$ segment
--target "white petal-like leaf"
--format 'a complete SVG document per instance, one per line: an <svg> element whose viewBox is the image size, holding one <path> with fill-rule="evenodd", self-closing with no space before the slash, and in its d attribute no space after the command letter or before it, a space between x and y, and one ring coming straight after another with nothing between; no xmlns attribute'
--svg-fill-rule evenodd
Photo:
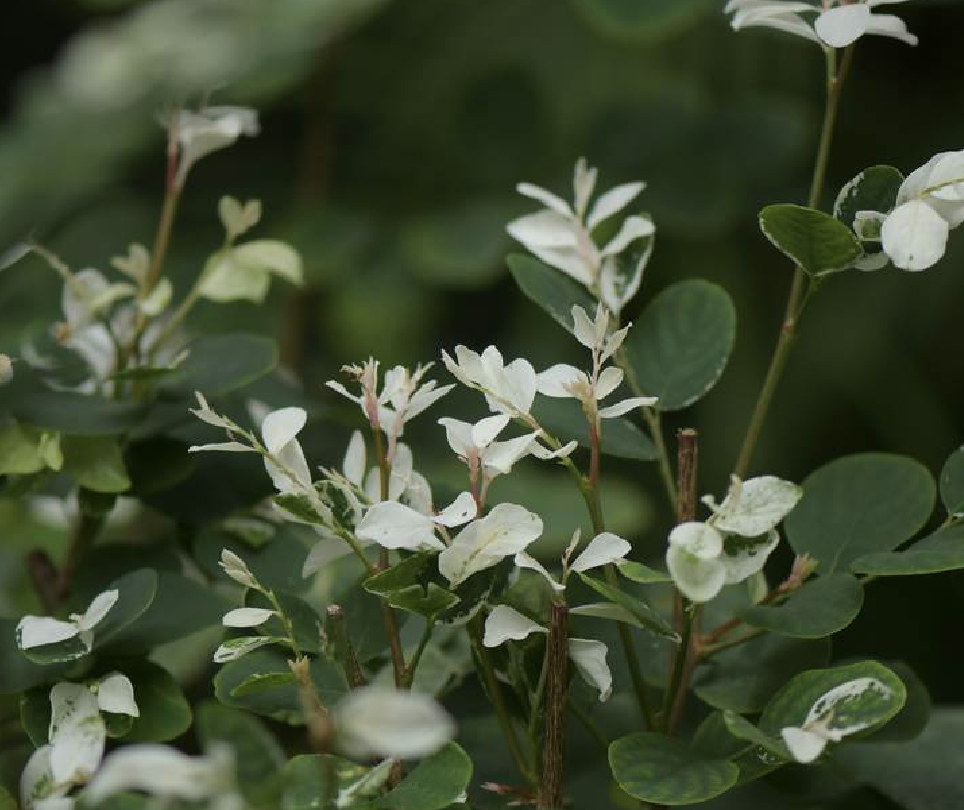
<svg viewBox="0 0 964 810"><path fill-rule="evenodd" d="M645 183L635 182L617 186L599 196L587 218L587 226L591 231L599 224L624 208L644 189Z"/></svg>
<svg viewBox="0 0 964 810"><path fill-rule="evenodd" d="M537 388L540 393L546 396L561 398L562 397L574 397L573 389L578 386L584 386L588 391L589 381L587 375L579 369L567 364L555 364L539 374L537 380Z"/></svg>
<svg viewBox="0 0 964 810"><path fill-rule="evenodd" d="M668 569L674 583L684 596L694 602L701 603L709 601L716 596L725 584L726 576L726 568L718 557L702 558L688 552L684 546L672 544L668 548L666 557Z"/></svg>
<svg viewBox="0 0 964 810"><path fill-rule="evenodd" d="M256 627L263 624L275 615L275 611L269 609L242 607L230 611L223 616L222 620L222 624L227 627L238 628L245 628Z"/></svg>
<svg viewBox="0 0 964 810"><path fill-rule="evenodd" d="M307 412L301 407L286 407L272 412L267 415L261 425L261 431L264 444L269 453L275 454L295 438L304 427L307 421Z"/></svg>
<svg viewBox="0 0 964 810"><path fill-rule="evenodd" d="M284 639L266 636L254 636L233 638L224 642L218 647L213 656L214 663L226 663L237 660L255 650L267 645L284 641Z"/></svg>
<svg viewBox="0 0 964 810"><path fill-rule="evenodd" d="M568 642L569 655L581 676L592 686L599 690L599 701L606 701L611 696L613 680L612 675L606 660L608 649L606 645L600 641L588 639L570 638Z"/></svg>
<svg viewBox="0 0 964 810"><path fill-rule="evenodd" d="M863 3L855 3L829 9L820 14L815 21L814 28L818 36L827 44L834 48L843 48L853 43L866 32L871 20L871 12L869 6Z"/></svg>
<svg viewBox="0 0 964 810"><path fill-rule="evenodd" d="M738 534L745 537L755 537L766 534L784 519L800 500L804 491L797 485L773 476L761 476L744 481L734 480L726 497L711 520L713 526L721 532Z"/></svg>
<svg viewBox="0 0 964 810"><path fill-rule="evenodd" d="M54 781L58 783L82 783L87 781L97 769L103 755L106 738L106 727L100 711L97 699L88 687L82 684L63 682L55 685L50 692L51 714L49 737L52 747L50 763Z"/></svg>
<svg viewBox="0 0 964 810"><path fill-rule="evenodd" d="M805 764L815 761L825 749L828 739L816 731L808 731L804 729L795 727L786 727L781 730L781 735L785 744L796 761Z"/></svg>
<svg viewBox="0 0 964 810"><path fill-rule="evenodd" d="M733 536L724 540L724 550L719 558L726 570L726 585L739 583L760 572L769 556L779 543L779 533L773 528L768 533L757 538L745 538L737 536Z"/></svg>
<svg viewBox="0 0 964 810"><path fill-rule="evenodd" d="M356 529L356 536L360 539L377 543L384 548L416 550L423 549L444 549L444 545L435 533L435 524L431 517L426 516L403 504L392 501L385 501L372 506L359 523Z"/></svg>
<svg viewBox="0 0 964 810"><path fill-rule="evenodd" d="M593 538L585 548L569 566L572 571L583 572L620 561L631 551L631 545L624 539L610 532L604 532Z"/></svg>
<svg viewBox="0 0 964 810"><path fill-rule="evenodd" d="M434 518L435 523L448 527L454 527L462 525L475 518L478 513L478 506L473 496L468 492L461 492L453 502L438 513Z"/></svg>
<svg viewBox="0 0 964 810"><path fill-rule="evenodd" d="M881 229L882 248L894 265L902 270L919 271L933 266L944 254L950 227L947 221L924 200L912 200L899 206L886 217Z"/></svg>
<svg viewBox="0 0 964 810"><path fill-rule="evenodd" d="M524 568L536 571L546 579L552 589L556 591L561 591L565 590L565 586L555 580L545 567L537 560L526 552L520 552L515 555L514 560L515 565L520 568Z"/></svg>
<svg viewBox="0 0 964 810"><path fill-rule="evenodd" d="M79 631L75 623L58 620L50 617L25 616L19 622L17 628L17 642L20 649L25 650L56 643L68 640L78 635Z"/></svg>
<svg viewBox="0 0 964 810"><path fill-rule="evenodd" d="M129 679L124 674L115 671L101 678L97 683L96 692L98 705L101 711L118 714L128 715L132 717L139 717L140 713L135 700L133 685Z"/></svg>
<svg viewBox="0 0 964 810"><path fill-rule="evenodd" d="M365 441L361 431L357 430L352 434L343 463L343 472L346 478L356 486L361 488L366 470L366 450Z"/></svg>
<svg viewBox="0 0 964 810"><path fill-rule="evenodd" d="M523 640L533 633L548 633L547 629L507 605L497 605L490 613L486 620L483 644L487 647L497 647L509 640Z"/></svg>

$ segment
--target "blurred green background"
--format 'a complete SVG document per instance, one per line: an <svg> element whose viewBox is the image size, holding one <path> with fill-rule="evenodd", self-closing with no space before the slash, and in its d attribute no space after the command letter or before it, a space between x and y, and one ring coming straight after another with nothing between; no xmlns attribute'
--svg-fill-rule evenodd
<svg viewBox="0 0 964 810"><path fill-rule="evenodd" d="M823 59L814 44L762 29L732 33L717 0L394 0L33 0L0 33L0 249L32 232L76 268L105 266L133 240L150 244L162 192L164 139L156 111L211 94L216 103L250 104L261 110L263 133L204 160L192 173L167 268L182 293L221 238L215 205L222 194L263 199L267 215L256 234L289 239L305 257L308 284L300 292L276 282L266 305L200 306L192 326L203 333L238 327L279 337L285 367L296 373L319 415L345 413L322 384L344 363L375 355L388 363L427 360L460 341L478 349L495 341L510 358L524 353L537 367L578 356L567 335L517 292L503 262L511 247L503 225L532 206L513 191L518 180L534 181L568 197L572 165L581 154L599 168L602 188L639 178L649 184L641 199L659 227L655 252L631 315L665 286L684 277L706 277L729 290L740 314L736 349L721 384L696 407L669 418L666 430L695 425L701 432L701 491L722 494L782 316L791 267L758 233L755 214L764 204L805 199L822 105ZM916 456L936 474L947 455L964 441L964 369L959 308L964 297L964 243L954 237L945 260L927 273L845 273L826 284L811 306L753 466L797 481L833 457L864 450L884 450ZM908 173L938 151L964 147L964 108L955 61L964 20L963 3L917 0L896 9L923 43L916 49L881 37L861 40L846 90L829 172L825 207L842 184L867 165L889 163ZM947 666L947 639L960 637L963 575L873 584L863 616L843 636L836 655L868 654L911 661L941 702L964 701L960 673ZM22 339L59 317L59 281L32 259L0 275L0 349L17 355ZM659 555L668 520L655 467L614 464L609 488L626 530ZM419 460L438 471L447 451L441 430L429 419L413 434ZM329 464L341 457L345 428L317 430L316 458ZM6 553L1 588L20 578L19 556ZM535 480L522 482L553 511L566 508ZM453 398L446 412L481 416L473 398Z"/></svg>

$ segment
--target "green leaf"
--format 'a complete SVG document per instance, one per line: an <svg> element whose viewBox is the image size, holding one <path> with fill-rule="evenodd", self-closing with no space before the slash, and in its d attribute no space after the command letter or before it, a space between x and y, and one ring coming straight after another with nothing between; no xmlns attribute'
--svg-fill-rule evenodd
<svg viewBox="0 0 964 810"><path fill-rule="evenodd" d="M35 747L39 748L48 742L49 727L52 711L49 698L50 686L44 686L31 689L23 694L20 699L20 717L21 725Z"/></svg>
<svg viewBox="0 0 964 810"><path fill-rule="evenodd" d="M0 428L0 474L27 475L49 468L59 470L63 461L60 442L58 434L48 432L26 425L11 423Z"/></svg>
<svg viewBox="0 0 964 810"><path fill-rule="evenodd" d="M400 784L374 802L373 807L383 810L443 810L456 802L469 785L473 769L471 760L462 748L454 743L449 743L436 753L420 762L412 772L406 776Z"/></svg>
<svg viewBox="0 0 964 810"><path fill-rule="evenodd" d="M188 345L188 357L160 385L161 390L186 394L193 400L193 391L201 391L207 398L216 398L246 386L268 373L276 366L278 359L278 349L275 341L266 337L243 333L236 333L202 337Z"/></svg>
<svg viewBox="0 0 964 810"><path fill-rule="evenodd" d="M166 742L177 738L190 728L193 716L192 710L176 680L166 669L150 661L145 660L128 663L120 663L118 667L133 683L135 700L141 715L133 720L132 728L125 736L125 742Z"/></svg>
<svg viewBox="0 0 964 810"><path fill-rule="evenodd" d="M591 447L588 422L579 404L573 400L539 397L535 403L531 412L541 426L549 433L565 443L574 440L584 447ZM601 449L604 454L616 457L647 461L658 459L658 452L650 437L628 419L618 417L603 422Z"/></svg>
<svg viewBox="0 0 964 810"><path fill-rule="evenodd" d="M220 618L228 608L228 603L223 596L202 583L173 571L164 570L156 572L157 582L156 596L148 609L114 638L104 638L102 646L108 646L112 649L127 654L137 651L145 651L157 646L180 639L193 633L220 623ZM109 621L116 607L104 622Z"/></svg>
<svg viewBox="0 0 964 810"><path fill-rule="evenodd" d="M906 689L903 682L893 671L875 661L864 661L854 664L804 672L794 677L769 702L758 724L763 732L772 736L778 736L784 727L803 727L811 709L818 700L831 690L851 681L863 678L872 678L882 683L888 691L869 690L837 707L834 713L835 725L839 727L861 723L868 725L858 736L864 736L883 725L900 711L906 699Z"/></svg>
<svg viewBox="0 0 964 810"><path fill-rule="evenodd" d="M209 702L200 705L196 727L203 746L210 750L213 744L226 744L234 751L236 771L241 792L253 805L264 805L276 800L281 791L280 772L285 763L284 752L273 736L257 719L243 712Z"/></svg>
<svg viewBox="0 0 964 810"><path fill-rule="evenodd" d="M656 407L660 411L673 411L688 407L706 394L721 377L733 347L736 330L736 313L729 295L718 285L699 279L691 279L670 285L650 302L628 334L624 347L629 372L643 394L660 397Z"/></svg>
<svg viewBox="0 0 964 810"><path fill-rule="evenodd" d="M125 574L110 584L108 588L116 588L119 592L119 598L112 608L94 630L94 650L101 649L116 639L147 612L155 600L158 589L158 572L150 569L140 569Z"/></svg>
<svg viewBox="0 0 964 810"><path fill-rule="evenodd" d="M285 678L270 678L274 683L264 682L266 688L253 690L244 686L251 686L253 678L290 674L289 655L276 649L262 648L222 667L214 678L215 695L221 703L294 725L304 724L304 707L297 684ZM323 655L312 660L310 672L324 706L333 706L347 694L348 688L342 669Z"/></svg>
<svg viewBox="0 0 964 810"><path fill-rule="evenodd" d="M890 551L911 537L922 527L932 511L935 497L935 485L928 470L912 459L889 454L867 453L840 458L815 471L803 484L804 497L783 523L790 543L796 554L808 554L820 561L818 571L822 574L848 569L852 561L865 554Z"/></svg>
<svg viewBox="0 0 964 810"><path fill-rule="evenodd" d="M641 800L652 803L674 806L703 802L723 793L734 785L739 775L737 766L725 760L704 758L699 752L680 740L656 733L645 732L629 735L616 741L609 747L609 761L614 777L624 791Z"/></svg>
<svg viewBox="0 0 964 810"><path fill-rule="evenodd" d="M297 679L293 672L253 673L231 690L230 697L238 699L266 690L288 685L297 684Z"/></svg>
<svg viewBox="0 0 964 810"><path fill-rule="evenodd" d="M830 657L830 642L825 640L800 640L777 636L765 636L718 653L698 669L694 681L694 691L701 700L714 707L744 713L756 713L762 711L768 701L789 678L802 671L826 665Z"/></svg>
<svg viewBox="0 0 964 810"><path fill-rule="evenodd" d="M148 409L145 405L109 400L99 396L78 394L74 392L45 390L31 393L17 400L11 409L14 415L23 423L68 434L87 435L115 435L123 433L135 426Z"/></svg>
<svg viewBox="0 0 964 810"><path fill-rule="evenodd" d="M854 233L840 221L823 212L793 204L778 204L765 207L760 213L759 222L761 230L771 243L808 273L812 275L824 272L843 269L862 254L862 248Z"/></svg>
<svg viewBox="0 0 964 810"><path fill-rule="evenodd" d="M527 297L540 307L567 331L573 333L573 322L571 310L574 305L580 305L591 318L596 310L597 302L584 287L562 273L527 255L513 254L507 258L507 265L518 286Z"/></svg>
<svg viewBox="0 0 964 810"><path fill-rule="evenodd" d="M239 300L249 300L259 303L263 302L270 286L271 274L277 275L298 286L303 282L302 262L297 252L286 243L275 240L254 240L217 253L207 262L203 271L200 293L203 297L219 302Z"/></svg>
<svg viewBox="0 0 964 810"><path fill-rule="evenodd" d="M784 763L780 760L767 754L762 755L758 746L747 750L746 741L734 735L725 722L723 711L716 711L707 716L697 729L693 737L692 746L704 757L714 759L727 759L737 766L739 773L737 786L753 781L769 773Z"/></svg>
<svg viewBox="0 0 964 810"><path fill-rule="evenodd" d="M905 550L897 552L870 554L859 557L851 563L851 570L857 573L878 576L902 576L932 574L964 569L964 526L959 525L940 530L916 542Z"/></svg>
<svg viewBox="0 0 964 810"><path fill-rule="evenodd" d="M70 667L70 663L64 663L44 665L35 663L26 657L16 644L16 628L19 620L0 618L0 695L21 693L41 683L51 682L61 675Z"/></svg>
<svg viewBox="0 0 964 810"><path fill-rule="evenodd" d="M781 635L799 638L820 638L834 634L850 624L858 614L863 604L863 588L856 579L848 574L837 573L813 579L791 594L785 602L779 605L754 605L742 608L736 616L748 624Z"/></svg>
<svg viewBox="0 0 964 810"><path fill-rule="evenodd" d="M731 735L737 738L753 744L768 754L781 760L792 761L792 756L781 739L767 735L754 725L738 714L730 710L724 710L723 715L724 724Z"/></svg>
<svg viewBox="0 0 964 810"><path fill-rule="evenodd" d="M363 777L370 769L339 757L328 755L298 755L291 759L284 767L282 774L283 793L280 806L281 810L325 810L321 798L327 795L337 797L338 793ZM328 785L329 776L334 776L334 785Z"/></svg>
<svg viewBox="0 0 964 810"><path fill-rule="evenodd" d="M912 742L859 745L852 745L835 752L835 759L861 783L870 785L898 806L907 810L950 810L964 806L964 759L960 755L960 742L964 737L964 708L937 708L923 734Z"/></svg>
<svg viewBox="0 0 964 810"><path fill-rule="evenodd" d="M633 581L644 584L670 582L672 577L666 572L651 568L641 563L630 561L625 561L617 564L617 568L624 577Z"/></svg>
<svg viewBox="0 0 964 810"><path fill-rule="evenodd" d="M426 582L430 569L430 564L437 555L417 552L393 566L364 580L363 587L369 592L385 598L391 606L431 618L451 608L459 602L458 596L434 582Z"/></svg>
<svg viewBox="0 0 964 810"><path fill-rule="evenodd" d="M906 687L906 699L902 708L887 724L875 732L866 742L873 744L915 740L925 731L931 716L931 697L926 687L911 667L902 661L887 662L887 666L900 677Z"/></svg>
<svg viewBox="0 0 964 810"><path fill-rule="evenodd" d="M952 453L945 463L940 476L940 491L942 501L949 515L954 516L964 516L964 445Z"/></svg>
<svg viewBox="0 0 964 810"><path fill-rule="evenodd" d="M641 599L630 595L617 588L602 581L577 572L582 581L606 599L620 606L632 614L644 629L664 638L679 642L679 636L662 616Z"/></svg>
<svg viewBox="0 0 964 810"><path fill-rule="evenodd" d="M692 24L708 11L717 7L707 0L648 0L641 2L634 0L572 0L575 7L598 32L617 41L648 42L668 36Z"/></svg>
<svg viewBox="0 0 964 810"><path fill-rule="evenodd" d="M895 206L898 192L904 178L901 172L894 167L883 165L877 165L864 170L845 185L836 199L833 212L834 216L853 230L856 214L861 211L873 211L888 214ZM875 252L880 250L879 244Z"/></svg>
<svg viewBox="0 0 964 810"><path fill-rule="evenodd" d="M117 493L127 490L131 483L127 473L120 447L116 439L110 437L94 436L65 436L61 439L64 456L64 470L80 486L96 492L107 493Z"/></svg>

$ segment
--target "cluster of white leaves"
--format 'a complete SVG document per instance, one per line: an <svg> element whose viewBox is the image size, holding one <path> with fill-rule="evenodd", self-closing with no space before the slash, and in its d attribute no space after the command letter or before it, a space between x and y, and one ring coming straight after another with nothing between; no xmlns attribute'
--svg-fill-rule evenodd
<svg viewBox="0 0 964 810"><path fill-rule="evenodd" d="M933 266L944 254L950 230L958 227L964 220L964 151L939 153L905 178L898 192L895 208L889 212L858 212L857 223L864 223L869 233L857 235L863 238L879 238L882 244L883 252L897 268L910 271L920 271Z"/></svg>
<svg viewBox="0 0 964 810"><path fill-rule="evenodd" d="M342 370L356 380L361 390L357 395L348 391L342 383L332 380L327 382L328 387L355 403L358 404L373 430L381 430L389 438L388 460L392 460L395 443L403 434L405 424L426 410L452 389L453 385L438 387L435 380L422 381L432 365L419 366L413 371L399 365L387 370L379 392L379 362L371 358L362 364L344 366Z"/></svg>
<svg viewBox="0 0 964 810"><path fill-rule="evenodd" d="M579 673L588 684L598 690L599 701L605 701L612 695L612 675L606 660L608 649L604 643L594 639L570 638L568 642L568 652ZM486 647L496 647L508 641L521 641L533 634L548 634L549 630L508 605L496 605L486 619L483 643Z"/></svg>
<svg viewBox="0 0 964 810"><path fill-rule="evenodd" d="M811 763L819 757L829 742L835 742L869 727L869 722L848 719L846 713L847 704L852 703L868 692L874 692L885 697L890 695L891 689L879 680L869 677L862 677L839 685L821 696L810 709L801 727L786 727L781 730L781 735L794 759L802 763Z"/></svg>
<svg viewBox="0 0 964 810"><path fill-rule="evenodd" d="M18 624L16 633L17 643L22 651L60 643L76 638L80 640L83 648L72 657L80 657L90 652L94 638L94 629L107 615L119 598L119 592L113 589L104 592L95 597L83 614L71 614L66 621L50 617L28 616L23 617Z"/></svg>
<svg viewBox="0 0 964 810"><path fill-rule="evenodd" d="M386 549L427 550L442 550L447 547L436 534L442 527L453 528L464 524L477 516L477 504L470 493L464 491L447 507L435 515L423 513L396 501L389 500L374 504L365 514L356 529L356 535L362 542L375 543Z"/></svg>
<svg viewBox="0 0 964 810"><path fill-rule="evenodd" d="M825 48L835 49L849 46L864 35L879 35L891 37L912 45L917 45L918 38L908 31L903 21L895 15L874 12L877 6L898 3L905 0L789 0L729 0L723 13L732 14L731 25L736 30L755 26L772 28L813 41Z"/></svg>
<svg viewBox="0 0 964 810"><path fill-rule="evenodd" d="M556 592L564 591L570 572L586 573L591 570L624 561L631 548L630 543L623 538L610 532L604 532L597 535L591 540L575 559L570 562L570 558L578 544L581 532L577 529L569 545L562 555L562 577L560 582L551 575L540 562L524 551L516 554L514 560L516 567L534 570L543 576Z"/></svg>
<svg viewBox="0 0 964 810"><path fill-rule="evenodd" d="M591 321L584 309L577 305L572 307L575 337L592 355L592 373L588 374L568 364L556 364L538 375L537 386L539 393L551 397L577 399L589 421L599 429L600 420L622 416L636 408L653 406L657 401L656 397L634 397L625 399L608 406L600 407L601 401L614 392L623 382L624 374L620 368L606 364L620 347L629 329L629 325L614 332L609 332L610 312L600 304L597 308L595 319Z"/></svg>
<svg viewBox="0 0 964 810"><path fill-rule="evenodd" d="M48 730L48 742L36 750L28 762L21 777L21 800L25 810L66 810L73 806L73 799L67 795L74 787L87 783L98 767L103 757L107 734L106 724L102 712L139 717L139 711L134 698L133 685L124 674L114 671L89 684L62 682L55 685L50 691L51 717Z"/></svg>
<svg viewBox="0 0 964 810"><path fill-rule="evenodd" d="M159 800L201 803L212 810L240 810L246 805L236 785L234 756L230 748L222 744L213 746L205 755L189 756L165 745L146 744L123 747L110 754L83 794L84 799L91 805L96 805L113 796L133 791L144 792Z"/></svg>
<svg viewBox="0 0 964 810"><path fill-rule="evenodd" d="M356 758L385 757L399 759L419 758L431 755L452 739L455 733L455 723L445 710L430 696L419 692L398 690L374 686L366 686L354 690L333 709L332 716L339 748L348 755Z"/></svg>
<svg viewBox="0 0 964 810"><path fill-rule="evenodd" d="M670 534L666 558L670 575L680 592L693 602L707 602L716 596L725 585L742 582L760 571L780 540L776 527L794 507L802 496L802 489L794 484L772 476L765 476L742 481L734 477L729 491L722 504L717 505L709 495L703 500L715 513L705 522L689 522L678 525Z"/></svg>
<svg viewBox="0 0 964 810"><path fill-rule="evenodd" d="M598 227L632 203L646 185L638 182L620 185L600 195L590 209L589 204L595 187L597 171L580 158L575 167L573 181L574 201L572 205L547 190L524 182L517 186L518 193L542 203L546 208L515 220L507 226L508 233L542 261L568 275L589 289L616 316L639 289L643 272L651 254L655 227L648 215L630 215L624 219L619 229L605 245L596 244L594 233Z"/></svg>

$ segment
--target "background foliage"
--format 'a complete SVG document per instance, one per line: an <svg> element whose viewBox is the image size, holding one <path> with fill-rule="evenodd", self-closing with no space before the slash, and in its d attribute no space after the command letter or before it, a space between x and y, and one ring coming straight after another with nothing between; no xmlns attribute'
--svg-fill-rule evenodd
<svg viewBox="0 0 964 810"><path fill-rule="evenodd" d="M559 328L518 295L503 263L510 246L503 224L529 207L512 190L522 178L563 192L574 158L583 153L600 168L603 186L638 178L650 183L644 198L660 229L637 309L672 281L699 276L726 287L740 311L734 355L719 387L684 417L702 432L701 491L722 491L775 335L791 273L756 229L756 213L765 203L803 201L823 96L821 54L810 44L762 31L733 35L714 0L273 0L168 0L152 4L115 0L37 0L3 31L0 148L0 248L31 232L77 267L103 267L132 240L149 241L157 215L163 171L163 134L152 122L154 111L172 101L194 101L214 87L216 101L251 104L263 111L263 134L205 162L194 172L167 266L181 291L220 239L215 203L222 193L265 200L265 232L290 240L304 255L309 284L301 291L275 284L266 306L201 307L192 324L204 333L242 329L279 337L282 362L301 382L281 372L255 390L269 405L304 403L316 417L305 440L310 458L336 459L356 417L321 386L341 364L373 354L388 363L434 359L441 345L498 343L510 358L523 353L539 367L573 349ZM867 449L909 454L934 471L964 437L958 309L964 290L963 249L954 242L932 273L845 274L820 294L809 312L757 456L757 468L796 481L834 457ZM921 0L900 11L923 45L898 49L889 41L862 40L846 94L827 185L832 192L867 164L887 163L909 171L939 150L961 148L962 118L957 77L946 67L964 18L960 3ZM868 590L865 612L838 640L834 657L863 654L912 661L938 703L964 701L959 673L948 665L946 640L959 634L962 574L920 580L880 581ZM63 549L65 533L6 497L0 499L0 616L35 609L22 560L30 548ZM0 350L16 353L22 339L58 318L59 281L37 261L0 277ZM662 555L666 524L655 467L614 467L605 491L613 528ZM160 512L193 522L230 507L239 494L198 461L183 486L208 487L190 515L174 496L158 497ZM523 495L529 506L548 508L549 542L561 542L565 525L582 520L581 505L555 497L564 480L534 474ZM448 462L441 431L425 420L420 467L439 473ZM485 776L487 727L468 723L460 738ZM184 643L164 651L165 664L188 674L197 658ZM149 521L122 528L119 539L148 543L157 528ZM9 781L18 761L0 739L0 772ZM484 716L482 696L470 690L454 698ZM573 777L590 791L597 774Z"/></svg>

